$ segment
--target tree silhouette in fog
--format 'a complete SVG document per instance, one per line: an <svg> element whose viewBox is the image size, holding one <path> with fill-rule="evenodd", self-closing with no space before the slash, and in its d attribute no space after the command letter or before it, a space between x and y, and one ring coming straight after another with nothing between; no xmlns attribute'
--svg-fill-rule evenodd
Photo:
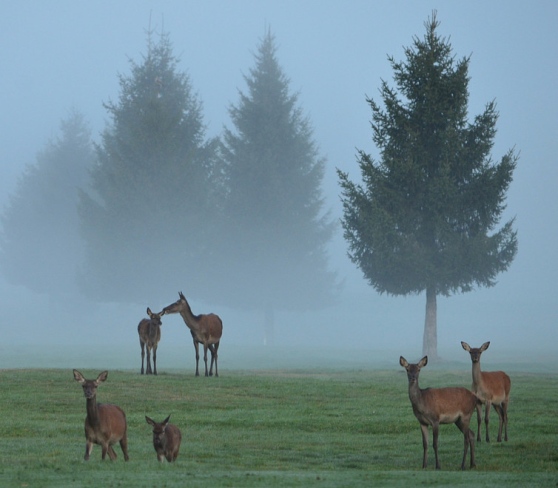
<svg viewBox="0 0 558 488"><path fill-rule="evenodd" d="M426 24L426 34L423 40L415 38L413 47L405 50L406 62L397 62L390 58L397 89L392 89L383 81L381 88L384 110L371 99L373 139L380 151L379 162L361 150L358 154L363 184L356 184L349 180L348 174L338 171L343 196L344 216L342 221L352 260L362 271L369 283L379 292L397 295L426 292L426 314L424 331L423 354L437 358L437 296L470 291L476 286L493 286L497 274L507 269L517 253L517 239L512 219L495 231L505 207L505 196L518 158L511 149L496 165L491 161L490 152L496 132L497 113L494 102L488 103L484 111L471 122L467 119L469 57L455 62L450 43L436 33L439 23L434 15Z"/></svg>
<svg viewBox="0 0 558 488"><path fill-rule="evenodd" d="M335 274L328 270L326 246L335 228L323 206L321 188L325 163L312 139L312 131L308 120L297 105L297 95L289 93L289 82L277 61L274 36L268 31L261 42L255 55L255 67L244 77L248 89L246 93L240 91L238 104L230 107L229 112L234 128L225 130L223 138L223 154L228 191L225 206L224 247L219 254L223 259L221 297L230 306L247 310L261 310L265 315L267 324L266 337L268 341L273 341L273 311L277 309L295 310L314 309L332 303L337 285Z"/></svg>
<svg viewBox="0 0 558 488"><path fill-rule="evenodd" d="M2 226L0 268L7 281L14 285L23 285L36 292L52 295L75 291L77 273L83 257L83 242L79 233L79 222L77 210L78 190L87 186L88 172L92 165L94 156L89 128L80 112L73 110L60 125L60 135L56 140L48 142L45 147L37 156L36 163L27 167L18 182L15 193L10 196L9 202L1 217Z"/></svg>
<svg viewBox="0 0 558 488"><path fill-rule="evenodd" d="M219 209L220 181L216 152L217 140L206 140L202 115L202 104L192 90L188 75L178 70L176 58L167 34L161 34L155 43L153 33L148 32L147 53L139 64L130 59L131 74L119 76L120 92L118 101L104 104L112 120L104 131L97 149L97 163L92 173L92 192L82 194L80 205L83 232L86 242L86 260L80 282L83 289L91 296L99 300L147 303L168 300L169 290L180 290L186 282L197 282L194 294L203 289L208 251L207 243L213 238L213 222Z"/></svg>

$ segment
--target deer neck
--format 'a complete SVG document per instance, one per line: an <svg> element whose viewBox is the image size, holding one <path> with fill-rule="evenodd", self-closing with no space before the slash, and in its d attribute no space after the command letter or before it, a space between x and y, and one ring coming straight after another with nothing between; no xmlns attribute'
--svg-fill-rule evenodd
<svg viewBox="0 0 558 488"><path fill-rule="evenodd" d="M199 327L197 317L193 314L189 305L186 300L184 307L180 310L180 314L186 324L190 329L194 331L198 331Z"/></svg>
<svg viewBox="0 0 558 488"><path fill-rule="evenodd" d="M98 406L96 400L96 396L86 399L86 405L87 417L89 424L93 426L99 424Z"/></svg>
<svg viewBox="0 0 558 488"><path fill-rule="evenodd" d="M478 361L472 363L472 373L473 383L476 385L480 385L482 382L482 375L480 365L480 361Z"/></svg>
<svg viewBox="0 0 558 488"><path fill-rule="evenodd" d="M413 405L417 405L421 403L422 399L422 391L419 387L418 382L418 380L411 383L409 383L409 396L410 400Z"/></svg>

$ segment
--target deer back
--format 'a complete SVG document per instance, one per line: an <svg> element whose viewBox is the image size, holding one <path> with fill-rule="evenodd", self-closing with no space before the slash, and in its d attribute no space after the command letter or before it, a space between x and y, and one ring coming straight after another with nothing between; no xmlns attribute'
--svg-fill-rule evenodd
<svg viewBox="0 0 558 488"><path fill-rule="evenodd" d="M199 316L200 335L202 335L202 338L211 343L219 341L222 335L222 322L219 316L215 314L212 313L208 314Z"/></svg>
<svg viewBox="0 0 558 488"><path fill-rule="evenodd" d="M477 398L472 392L465 388L461 387L446 387L442 388L428 388L420 391L419 397L413 405L413 409L417 418L429 421L424 423L438 422L443 424L454 423L458 418L469 419L475 410L477 403Z"/></svg>

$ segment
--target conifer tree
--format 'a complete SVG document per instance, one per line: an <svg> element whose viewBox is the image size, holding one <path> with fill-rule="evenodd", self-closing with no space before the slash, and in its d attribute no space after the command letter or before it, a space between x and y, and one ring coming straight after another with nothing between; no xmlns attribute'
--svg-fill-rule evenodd
<svg viewBox="0 0 558 488"><path fill-rule="evenodd" d="M482 113L469 122L467 110L470 58L455 60L449 40L439 37L435 12L426 24L425 39L414 38L413 47L405 49L406 62L397 62L390 57L397 89L392 89L383 81L380 91L384 108L371 99L366 99L372 110L373 140L379 149L380 159L376 161L364 151L357 152L363 184L352 183L347 173L339 171L344 213L342 224L352 260L361 270L368 281L378 292L399 295L426 292L426 312L422 353L437 358L437 296L470 291L476 286L494 286L497 274L508 269L517 252L517 237L512 218L497 230L505 204L505 198L518 158L511 149L495 164L490 155L496 133L497 112L495 102L488 103Z"/></svg>
<svg viewBox="0 0 558 488"><path fill-rule="evenodd" d="M267 324L266 339L271 342L273 338L273 309L314 309L331 303L336 283L335 274L328 270L326 246L332 235L333 225L323 207L324 203L321 193L321 185L324 174L325 160L319 156L308 119L304 117L298 103L298 95L289 93L289 83L277 60L274 36L268 31L261 43L255 56L255 66L245 78L248 91L239 93L240 101L229 109L234 129L225 129L223 153L228 194L225 208L226 248L222 253L228 258L224 266L229 271L224 294L230 305L265 312Z"/></svg>
<svg viewBox="0 0 558 488"><path fill-rule="evenodd" d="M80 235L77 208L79 188L86 187L89 179L88 172L92 166L94 153L90 137L90 130L81 113L74 110L60 125L60 135L56 140L50 141L38 155L36 163L27 167L19 180L15 191L1 217L2 226L0 268L7 281L14 285L23 285L32 291L54 295L75 291L78 270L83 258L83 242Z"/></svg>
<svg viewBox="0 0 558 488"><path fill-rule="evenodd" d="M119 76L120 94L118 102L104 104L111 118L97 149L97 163L92 174L93 191L82 195L80 207L82 230L87 242L87 260L81 278L82 288L96 299L148 303L168 297L168 289L181 290L186 281L200 284L190 294L202 293L202 283L206 275L208 242L212 239L211 227L218 209L219 183L215 140L206 140L200 100L193 94L188 75L179 71L168 35L163 33L155 43L151 31L148 36L147 53L140 64L130 60L131 74Z"/></svg>

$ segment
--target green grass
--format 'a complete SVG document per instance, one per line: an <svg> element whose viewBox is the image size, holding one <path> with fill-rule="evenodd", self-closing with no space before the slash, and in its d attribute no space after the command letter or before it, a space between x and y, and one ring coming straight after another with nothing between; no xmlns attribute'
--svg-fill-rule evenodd
<svg viewBox="0 0 558 488"><path fill-rule="evenodd" d="M491 444L477 443L477 469L460 472L463 439L455 425L442 426L440 437L441 472L434 470L434 455L430 444L428 469L422 470L421 434L407 395L407 381L402 367L388 370L341 369L221 370L220 378L195 378L191 371L169 370L156 377L140 376L136 370L110 370L108 380L98 388L98 401L119 404L127 413L130 462L125 463L119 445L115 446L118 460L101 462L101 448L95 445L90 462L83 461L85 402L81 387L73 379L71 369L0 369L0 486L26 487L101 486L187 486L191 487L374 486L558 486L558 421L557 417L558 375L513 372L509 421L509 443L496 443L497 415L491 414ZM169 414L183 432L183 443L176 464L157 463L145 414L160 421ZM421 386L469 385L471 372L432 367L421 372ZM100 370L81 369L87 378L96 377Z"/></svg>

